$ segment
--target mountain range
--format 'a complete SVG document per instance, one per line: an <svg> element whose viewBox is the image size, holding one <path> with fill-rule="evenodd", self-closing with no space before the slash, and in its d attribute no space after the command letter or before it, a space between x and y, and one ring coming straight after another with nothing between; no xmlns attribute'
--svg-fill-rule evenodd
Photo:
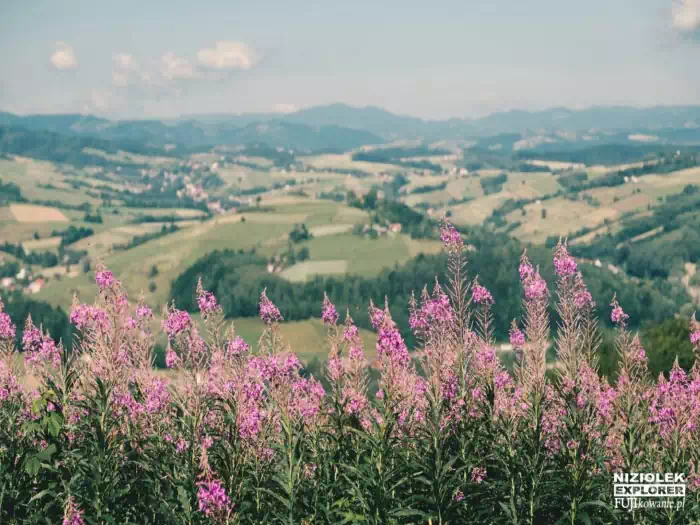
<svg viewBox="0 0 700 525"><path fill-rule="evenodd" d="M443 120L430 120L395 114L377 107L355 107L341 103L307 108L290 114L266 113L206 115L195 115L177 119L149 120L111 120L91 115L72 114L23 116L0 112L0 126L78 136L86 136L114 142L138 144L144 147L162 148L170 144L185 151L206 149L214 146L256 143L308 151L331 150L347 151L365 145L373 145L398 140L479 140L501 134L508 134L533 139L532 144L563 142L572 143L595 140L605 142L634 140L684 144L700 144L700 106L664 106L647 108L617 107L596 107L580 110L556 108L539 111L506 111L475 119L454 118Z"/></svg>

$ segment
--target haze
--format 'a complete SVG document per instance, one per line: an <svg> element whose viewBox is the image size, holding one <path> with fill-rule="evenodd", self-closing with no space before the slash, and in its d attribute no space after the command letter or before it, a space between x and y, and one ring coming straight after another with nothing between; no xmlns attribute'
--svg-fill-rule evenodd
<svg viewBox="0 0 700 525"><path fill-rule="evenodd" d="M191 114L290 111L300 108L335 102L380 106L395 112L430 118L479 116L493 111L622 104L639 106L700 104L700 0L637 0L594 0L587 2L543 0L519 2L501 0L417 2L412 0L375 2L365 1L190 1L148 2L129 0L115 3L74 0L69 2L12 0L4 3L0 24L0 109L17 113L91 113L116 118L171 117Z"/></svg>

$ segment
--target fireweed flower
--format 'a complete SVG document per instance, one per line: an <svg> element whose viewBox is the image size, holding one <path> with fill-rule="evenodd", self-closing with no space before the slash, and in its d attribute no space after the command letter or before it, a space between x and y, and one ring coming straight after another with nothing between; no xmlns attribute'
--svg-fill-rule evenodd
<svg viewBox="0 0 700 525"><path fill-rule="evenodd" d="M696 320L696 316L694 313L690 322L690 340L691 344L696 347L696 350L700 350L700 323Z"/></svg>
<svg viewBox="0 0 700 525"><path fill-rule="evenodd" d="M180 359L176 352L169 345L166 351L165 362L167 368L173 368L179 363Z"/></svg>
<svg viewBox="0 0 700 525"><path fill-rule="evenodd" d="M587 306L593 306L594 302L590 293L586 288L581 289L577 289L574 294L574 298L573 301L576 308L581 309L585 308Z"/></svg>
<svg viewBox="0 0 700 525"><path fill-rule="evenodd" d="M391 363L401 366L406 366L409 361L409 357L407 348L398 330L394 328L388 329L380 329L379 338L376 345L377 350L377 354L380 359L385 358Z"/></svg>
<svg viewBox="0 0 700 525"><path fill-rule="evenodd" d="M16 332L16 327L12 322L10 317L7 313L0 311L0 339L11 340L15 338ZM0 309L2 305L0 302Z"/></svg>
<svg viewBox="0 0 700 525"><path fill-rule="evenodd" d="M449 297L443 292L440 286L436 284L431 297L424 296L421 312L427 323L436 323L441 324L453 320L453 312Z"/></svg>
<svg viewBox="0 0 700 525"><path fill-rule="evenodd" d="M199 511L204 513L207 517L216 516L225 516L230 512L231 506L230 500L224 488L218 480L205 481L200 482L197 496L198 498L198 505Z"/></svg>
<svg viewBox="0 0 700 525"><path fill-rule="evenodd" d="M140 304L136 309L136 316L140 319L149 319L153 317L153 313L151 308L150 307L146 305Z"/></svg>
<svg viewBox="0 0 700 525"><path fill-rule="evenodd" d="M175 309L173 309L168 312L167 319L162 322L163 329L171 340L184 331L190 328L191 324L191 318L187 312Z"/></svg>
<svg viewBox="0 0 700 525"><path fill-rule="evenodd" d="M464 498L464 494L461 490L456 491L453 498L455 502L461 502Z"/></svg>
<svg viewBox="0 0 700 525"><path fill-rule="evenodd" d="M201 313L205 315L210 314L216 311L220 308L217 303L217 301L213 293L205 291L199 295L197 299L198 307Z"/></svg>
<svg viewBox="0 0 700 525"><path fill-rule="evenodd" d="M523 282L534 274L535 271L533 267L526 257L526 254L523 254L523 259L519 266L519 272L520 278Z"/></svg>
<svg viewBox="0 0 700 525"><path fill-rule="evenodd" d="M575 275L577 271L577 265L574 259L569 255L566 244L560 241L556 248L553 263L554 263L555 273L560 277L567 277Z"/></svg>
<svg viewBox="0 0 700 525"><path fill-rule="evenodd" d="M262 293L260 298L259 307L260 317L265 324L271 324L279 322L283 320L279 310L266 295L266 288Z"/></svg>
<svg viewBox="0 0 700 525"><path fill-rule="evenodd" d="M385 311L382 310L376 307L370 299L370 305L369 310L370 320L372 325L374 329L379 329L379 327L383 325L385 318Z"/></svg>
<svg viewBox="0 0 700 525"><path fill-rule="evenodd" d="M697 330L690 333L690 342L695 346L700 346L700 330Z"/></svg>
<svg viewBox="0 0 700 525"><path fill-rule="evenodd" d="M69 321L81 330L86 328L107 329L110 323L108 315L106 311L99 307L82 304L74 306Z"/></svg>
<svg viewBox="0 0 700 525"><path fill-rule="evenodd" d="M624 325L629 318L629 316L624 312L622 308L617 301L617 300L614 296L612 303L609 305L613 307L611 314L611 319L614 324Z"/></svg>
<svg viewBox="0 0 700 525"><path fill-rule="evenodd" d="M517 326L514 320L510 330L510 341L511 345L515 348L522 348L525 344L525 337L523 333Z"/></svg>
<svg viewBox="0 0 700 525"><path fill-rule="evenodd" d="M243 338L237 336L231 341L226 341L226 353L227 357L243 355L248 353L250 348Z"/></svg>
<svg viewBox="0 0 700 525"><path fill-rule="evenodd" d="M475 281L472 287L472 299L476 304L483 305L489 305L494 303L493 297L489 291L484 287L480 285Z"/></svg>
<svg viewBox="0 0 700 525"><path fill-rule="evenodd" d="M343 338L345 342L352 342L357 340L358 336L358 328L354 324L350 324L350 325L346 327L343 334Z"/></svg>
<svg viewBox="0 0 700 525"><path fill-rule="evenodd" d="M538 271L537 271L529 275L525 284L525 297L529 300L540 300L548 297L548 290L546 282L541 277Z"/></svg>
<svg viewBox="0 0 700 525"><path fill-rule="evenodd" d="M445 247L450 251L459 251L464 245L463 239L460 233L448 221L446 217L443 217L441 221L440 233L441 239Z"/></svg>
<svg viewBox="0 0 700 525"><path fill-rule="evenodd" d="M472 469L471 476L471 481L476 484L481 484L484 479L486 478L487 474L487 470L483 467L476 467Z"/></svg>
<svg viewBox="0 0 700 525"><path fill-rule="evenodd" d="M337 323L339 316L334 305L330 301L326 293L324 293L324 298L323 302L321 319L325 324L334 325Z"/></svg>
<svg viewBox="0 0 700 525"><path fill-rule="evenodd" d="M83 512L77 505L73 497L69 496L64 509L64 516L63 520L62 525L84 525Z"/></svg>
<svg viewBox="0 0 700 525"><path fill-rule="evenodd" d="M115 282L114 276L112 272L108 270L102 270L96 272L95 280L97 284L101 291L111 287Z"/></svg>

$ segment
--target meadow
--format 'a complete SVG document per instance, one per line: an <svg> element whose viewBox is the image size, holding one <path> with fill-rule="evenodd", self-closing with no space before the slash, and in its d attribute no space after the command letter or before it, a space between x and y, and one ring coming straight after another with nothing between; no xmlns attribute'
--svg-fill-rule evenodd
<svg viewBox="0 0 700 525"><path fill-rule="evenodd" d="M393 322L390 306L367 305L376 335L359 332L350 317L343 319L327 297L319 301L320 320L313 323L317 338L325 331L326 366L321 376L309 375L289 344L297 342L275 306L261 290L258 321L226 323L215 295L198 286L196 316L172 307L162 312L162 337L152 331L157 315L144 302L130 303L114 273L100 265L96 272L97 298L93 304L74 303L70 318L81 338L66 352L28 319L22 340L23 359L18 359L14 338L16 327L0 312L0 518L5 523L233 524L538 524L542 523L691 524L700 519L698 416L700 369L673 367L668 376L650 377L646 354L623 307L611 296L620 372L613 383L598 375L600 336L591 296L565 244L559 243L553 253L556 293L550 296L546 282L524 253L518 269L524 294L522 319L514 320L509 337L516 357L511 373L498 360L491 325L498 298L464 271L466 248L461 234L444 222L440 235L449 254L449 279L418 295L410 306L410 325L422 344L411 354ZM681 505L630 510L614 495L614 473L671 472L685 492ZM167 337L167 375L152 369L155 338ZM370 397L367 390L370 361L379 369L377 394ZM555 302L559 320L552 345L547 307ZM690 343L700 353L700 323L690 318ZM550 347L557 353L557 367L546 366Z"/></svg>

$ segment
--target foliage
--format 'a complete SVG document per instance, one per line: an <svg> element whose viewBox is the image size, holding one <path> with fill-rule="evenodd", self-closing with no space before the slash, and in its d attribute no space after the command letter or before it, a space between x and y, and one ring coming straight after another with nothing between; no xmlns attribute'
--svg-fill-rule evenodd
<svg viewBox="0 0 700 525"><path fill-rule="evenodd" d="M437 278L441 283L446 279L446 255L420 255L402 266L382 271L377 277L369 278L351 275L340 278L317 276L306 283L292 283L275 274L268 274L265 270L266 259L252 252L214 251L201 258L173 281L170 297L178 307L191 312L196 311L195 288L200 276L205 287L220 297L223 310L228 318L257 316L257 298L259 289L266 288L268 295L278 306L287 320L302 320L318 315L316 301L325 291L341 311L350 310L358 326L368 329L371 325L369 317L362 306L370 301L381 302L386 296L394 304L408 304L412 291ZM518 290L517 255L524 249L517 240L480 229L473 229L468 238L476 249L470 256L467 266L468 270L499 296L498 308L494 311L493 327L499 340L507 338L511 320L519 315L521 308L521 295ZM604 317L608 319L610 294L613 288L626 306L635 324L644 321L660 321L672 316L687 299L681 292L668 283L636 283L621 279L610 272L590 265L582 265L581 269L586 278L592 295L601 308ZM553 266L546 249L532 247L527 250L533 261L539 265L543 276L548 279L553 275ZM416 343L408 325L408 315L402 311L396 311L393 318L410 347ZM497 266L492 265L494 260L501 261Z"/></svg>
<svg viewBox="0 0 700 525"><path fill-rule="evenodd" d="M440 233L448 252L448 277L410 299L410 325L421 352L410 355L387 305L379 309L370 301L368 316L377 336L378 391L368 396L369 365L354 321L348 314L342 324L336 306L324 295L320 316L328 328L328 358L322 383L303 366L280 337L281 312L263 289L256 307L265 327L255 351L226 324L217 297L198 283L195 299L202 323L172 306L163 310L166 349L157 349L151 331L153 312L141 301L131 307L114 274L100 265L95 276L100 292L94 305L74 303L70 319L80 334L70 353L27 319L22 340L25 366L38 386L35 392L24 386L17 364L14 324L0 313L0 519L3 523L126 524L419 524L622 524L695 523L700 517L700 476L696 469L700 444L697 434L700 370L695 363L688 372L675 363L669 376L652 382L643 343L629 328L629 316L613 298L614 345L619 365L618 380L612 384L598 375L600 338L592 297L564 243L555 247L553 294L538 269L524 253L516 270L522 289L523 320L512 322L510 336L516 358L512 374L500 365L494 346L494 296L481 282L466 275L465 243L458 231L445 223ZM615 509L613 472L656 472L684 473L688 489L684 509ZM551 302L557 314L553 348L559 366L547 374ZM691 345L700 352L700 324L693 319L689 329ZM156 357L174 372L170 380L153 369Z"/></svg>

